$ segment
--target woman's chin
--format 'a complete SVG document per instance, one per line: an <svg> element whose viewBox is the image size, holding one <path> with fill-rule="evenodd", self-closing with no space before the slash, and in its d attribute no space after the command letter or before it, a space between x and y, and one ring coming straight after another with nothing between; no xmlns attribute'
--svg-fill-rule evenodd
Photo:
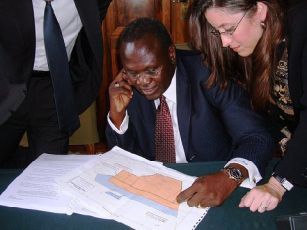
<svg viewBox="0 0 307 230"><path fill-rule="evenodd" d="M243 47L239 47L232 50L238 54L238 55L242 57L246 57L250 56L253 52L253 50L247 49L241 48Z"/></svg>

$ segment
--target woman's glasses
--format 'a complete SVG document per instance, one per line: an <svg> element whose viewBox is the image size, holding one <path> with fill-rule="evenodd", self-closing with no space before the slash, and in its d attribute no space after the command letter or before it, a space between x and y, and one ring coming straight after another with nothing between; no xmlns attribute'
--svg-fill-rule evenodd
<svg viewBox="0 0 307 230"><path fill-rule="evenodd" d="M213 35L217 37L221 37L223 35L231 37L238 27L243 19L247 13L248 12L247 10L235 26L231 27L231 28L221 32L214 28L213 27L210 31Z"/></svg>

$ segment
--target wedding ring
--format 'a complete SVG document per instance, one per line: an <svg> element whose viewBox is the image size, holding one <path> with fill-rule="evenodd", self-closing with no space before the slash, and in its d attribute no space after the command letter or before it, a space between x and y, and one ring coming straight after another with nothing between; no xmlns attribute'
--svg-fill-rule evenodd
<svg viewBox="0 0 307 230"><path fill-rule="evenodd" d="M119 87L119 83L117 82L115 82L114 85L114 87L118 88Z"/></svg>

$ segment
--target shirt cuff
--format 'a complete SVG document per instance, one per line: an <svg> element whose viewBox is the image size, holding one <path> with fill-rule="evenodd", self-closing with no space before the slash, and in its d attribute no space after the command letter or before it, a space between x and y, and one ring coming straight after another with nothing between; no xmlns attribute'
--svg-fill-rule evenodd
<svg viewBox="0 0 307 230"><path fill-rule="evenodd" d="M129 116L126 110L125 116L123 120L122 124L121 124L119 129L114 125L109 116L109 114L108 112L107 119L107 120L110 126L116 133L121 135L125 133L127 131L129 122Z"/></svg>
<svg viewBox="0 0 307 230"><path fill-rule="evenodd" d="M260 181L262 178L256 165L251 161L241 158L234 158L228 162L227 163L224 167L226 167L230 164L234 163L239 164L246 168L248 172L249 176L249 178L246 178L240 185L240 187L250 188L250 189L256 186L256 183Z"/></svg>

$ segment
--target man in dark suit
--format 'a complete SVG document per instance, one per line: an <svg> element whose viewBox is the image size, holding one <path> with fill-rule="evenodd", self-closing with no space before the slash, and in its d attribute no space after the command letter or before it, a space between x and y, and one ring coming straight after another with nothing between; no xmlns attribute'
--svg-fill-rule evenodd
<svg viewBox="0 0 307 230"><path fill-rule="evenodd" d="M216 86L208 88L206 82L210 74L207 68L203 65L201 56L195 52L187 51L177 51L177 52L165 27L157 20L142 18L129 24L121 35L119 42L119 52L123 69L109 86L110 104L106 134L109 147L117 145L127 150L151 160L157 160L156 150L158 145L155 140L155 133L156 107L159 111L160 98L161 94L165 97L171 115L176 162L186 162L228 160L224 169L211 175L198 178L191 187L179 194L177 198L178 202L187 201L190 206L218 206L231 194L233 190L243 182L246 186L251 187L262 178L259 172L263 172L267 162L270 158L274 144L264 125L264 121L260 115L252 111L249 98L241 87L231 82L224 90Z"/></svg>
<svg viewBox="0 0 307 230"><path fill-rule="evenodd" d="M91 0L87 1L79 0L62 1L56 0L52 1L51 5L61 29L69 62L69 69L71 81L73 88L73 97L76 107L76 120L71 129L67 130L60 129L55 104L53 86L50 76L45 47L43 28L44 20L45 0L30 0L14 2L7 0L2 0L0 4L0 25L1 29L0 40L0 96L0 163L15 152L25 131L27 131L31 155L29 160L33 159L41 153L45 152L52 153L66 153L68 149L68 137L79 127L77 113L81 113L97 98L102 76L102 58L103 54L101 24L111 0ZM60 100L59 104L64 103Z"/></svg>

